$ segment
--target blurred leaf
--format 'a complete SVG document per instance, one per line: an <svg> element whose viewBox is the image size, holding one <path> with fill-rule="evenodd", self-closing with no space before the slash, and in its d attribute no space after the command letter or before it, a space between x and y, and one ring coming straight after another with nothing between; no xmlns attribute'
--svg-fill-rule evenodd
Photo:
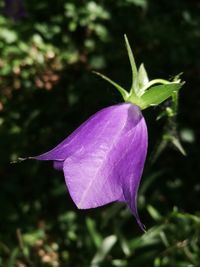
<svg viewBox="0 0 200 267"><path fill-rule="evenodd" d="M7 44L11 44L15 42L16 42L17 38L17 33L14 31L4 28L5 29L1 29L0 34L0 39L2 38Z"/></svg>
<svg viewBox="0 0 200 267"><path fill-rule="evenodd" d="M24 234L22 236L24 243L29 244L27 245L31 245L35 244L36 241L40 239L43 239L45 235L44 231L39 229L40 230L36 230L32 232Z"/></svg>
<svg viewBox="0 0 200 267"><path fill-rule="evenodd" d="M151 205L147 205L147 209L151 217L156 221L160 221L162 218L163 217L159 214L158 210L157 210Z"/></svg>
<svg viewBox="0 0 200 267"><path fill-rule="evenodd" d="M148 0L126 0L127 2L141 7L146 8L148 3Z"/></svg>
<svg viewBox="0 0 200 267"><path fill-rule="evenodd" d="M91 262L91 265L92 267L99 266L99 265L105 258L109 252L115 244L117 240L117 237L113 235L106 237L103 241L97 252Z"/></svg>
<svg viewBox="0 0 200 267"><path fill-rule="evenodd" d="M90 235L97 249L98 247L99 249L101 242L102 244L102 237L97 231L96 226L96 222L90 218L88 216L86 219L86 224Z"/></svg>

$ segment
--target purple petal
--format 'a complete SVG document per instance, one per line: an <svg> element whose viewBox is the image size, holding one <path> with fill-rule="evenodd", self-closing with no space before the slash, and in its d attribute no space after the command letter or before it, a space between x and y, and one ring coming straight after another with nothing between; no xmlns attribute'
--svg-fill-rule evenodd
<svg viewBox="0 0 200 267"><path fill-rule="evenodd" d="M81 209L94 208L115 201L121 201L126 202L136 218L140 226L143 227L140 221L137 210L137 194L140 181L146 156L147 148L147 130L145 121L139 108L131 103L124 103L106 108L98 112L91 117L67 138L52 150L33 158L41 160L53 160L55 169L64 169L65 180L71 196L77 207Z"/></svg>

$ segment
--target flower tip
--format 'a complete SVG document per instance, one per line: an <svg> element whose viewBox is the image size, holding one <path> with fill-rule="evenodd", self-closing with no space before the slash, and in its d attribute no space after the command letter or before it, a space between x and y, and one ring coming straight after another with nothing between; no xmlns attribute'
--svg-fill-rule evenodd
<svg viewBox="0 0 200 267"><path fill-rule="evenodd" d="M21 162L32 158L33 157L28 157L24 158L21 157L17 158L17 159L10 162L12 164L20 163Z"/></svg>
<svg viewBox="0 0 200 267"><path fill-rule="evenodd" d="M146 233L146 227L141 221L139 217L137 218L136 219L136 220L141 230L145 233Z"/></svg>

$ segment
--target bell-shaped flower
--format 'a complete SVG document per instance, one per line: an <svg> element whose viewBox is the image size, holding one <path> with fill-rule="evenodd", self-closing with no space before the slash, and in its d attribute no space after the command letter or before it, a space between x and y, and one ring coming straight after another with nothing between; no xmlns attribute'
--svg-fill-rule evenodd
<svg viewBox="0 0 200 267"><path fill-rule="evenodd" d="M54 167L59 170L63 170L67 187L72 198L77 207L81 209L95 208L115 201L119 201L126 202L128 206L134 215L139 225L143 230L143 226L139 218L137 208L137 195L147 151L147 145L148 141L146 124L143 116L141 110L151 106L157 105L169 97L176 95L182 84L178 76L171 82L161 79L149 80L143 63L137 71L135 62L128 40L125 35L125 40L132 71L132 83L130 93L119 85L104 75L97 73L99 75L117 88L126 103L116 105L105 108L95 114L91 117L61 143L51 150L41 155L28 158L39 160L48 160L53 161ZM156 83L161 85L154 86Z"/></svg>
<svg viewBox="0 0 200 267"><path fill-rule="evenodd" d="M115 201L122 201L126 202L136 218L137 222L142 227L137 210L137 194L145 160L147 151L147 131L146 124L139 107L130 103L125 103L105 108L95 114L91 117L62 142L57 146L48 152L32 158L39 160L52 160L56 169L63 170L67 187L72 198L78 208L82 209L95 208L109 203Z"/></svg>

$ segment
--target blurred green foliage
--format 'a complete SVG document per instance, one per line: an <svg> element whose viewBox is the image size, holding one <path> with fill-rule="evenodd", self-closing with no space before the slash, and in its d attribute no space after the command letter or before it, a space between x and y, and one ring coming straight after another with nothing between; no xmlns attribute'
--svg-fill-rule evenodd
<svg viewBox="0 0 200 267"><path fill-rule="evenodd" d="M3 14L4 2L0 0L0 35L0 181L1 185L0 204L0 267L27 267L106 266L127 267L131 266L154 267L168 266L185 267L200 266L200 218L199 201L200 193L199 166L200 76L200 5L198 0L153 1L149 0L69 1L24 1L27 16L17 20L7 17ZM117 203L94 210L82 211L76 209L67 192L62 173L55 171L49 163L27 162L13 165L9 163L20 156L37 154L49 149L62 140L90 115L104 107L122 101L117 93L107 84L91 74L92 69L106 74L126 87L130 87L130 69L123 41L124 32L128 35L138 63L144 62L151 78L169 78L183 71L186 84L180 95L178 113L176 100L164 103L161 107L147 110L145 114L149 130L149 154L141 185L139 197L139 211L147 229L147 233L141 233L132 215L123 205ZM188 156L184 157L177 151L181 141Z"/></svg>

